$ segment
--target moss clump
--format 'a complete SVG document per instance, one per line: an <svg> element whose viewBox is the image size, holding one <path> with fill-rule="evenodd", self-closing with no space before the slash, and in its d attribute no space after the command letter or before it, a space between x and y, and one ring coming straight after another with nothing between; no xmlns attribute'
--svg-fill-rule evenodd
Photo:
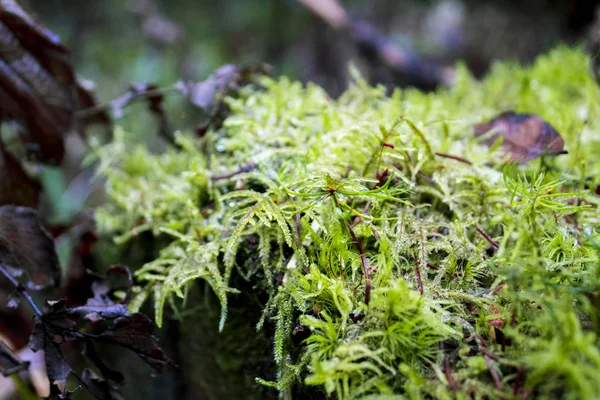
<svg viewBox="0 0 600 400"><path fill-rule="evenodd" d="M598 197L594 192L600 178L600 91L588 73L589 59L579 50L559 48L525 68L512 64L497 64L482 83L460 68L454 87L429 94L411 90L395 90L389 97L383 87L372 87L355 74L354 84L337 100L331 99L321 88L281 79L263 79L263 89L247 89L237 98L227 99L232 111L222 128L199 139L180 133L180 147L155 156L120 130L113 143L97 150L110 202L96 213L99 225L119 242L131 240L142 230L169 239L156 260L138 267L134 309L153 298L157 323L162 325L165 308L179 318L206 308L194 305L194 281L204 280L221 303L220 329L232 322L227 320L228 302L259 304L264 313L250 322L270 333L277 374L257 377L257 382L289 395L310 386L341 399L395 394L411 398L509 398L527 395L584 399L600 398L600 367L599 326ZM472 133L473 126L507 109L536 114L551 123L563 137L569 154L538 159L522 165L505 164L499 142L488 148ZM435 152L459 155L473 164L436 156Z"/></svg>

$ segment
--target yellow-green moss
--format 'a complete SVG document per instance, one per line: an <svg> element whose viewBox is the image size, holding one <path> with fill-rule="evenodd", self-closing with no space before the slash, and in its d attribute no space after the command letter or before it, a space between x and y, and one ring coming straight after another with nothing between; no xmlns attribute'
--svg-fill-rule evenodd
<svg viewBox="0 0 600 400"><path fill-rule="evenodd" d="M146 299L153 299L159 326L168 305L178 317L195 306L186 302L193 280L206 280L222 304L220 328L227 324L227 304L232 295L265 302L259 330L267 320L274 325L273 356L279 370L278 377L256 377L287 395L300 385L316 385L339 399L395 395L411 398L511 398L524 393L574 399L600 398L600 361L598 307L600 269L596 244L600 217L595 189L600 180L600 90L588 73L589 59L578 49L558 48L528 67L499 63L481 83L460 67L454 87L431 93L398 89L388 96L384 87L371 87L355 73L353 85L338 99L331 99L321 88L283 79L263 79L263 89L247 89L237 98L227 100L232 111L222 127L201 139L179 133L180 148L153 156L130 135L117 130L113 143L97 150L110 202L95 214L101 228L120 242L134 239L142 230L171 239L155 261L137 267L136 309ZM473 125L506 110L534 113L551 123L563 137L568 154L534 160L523 166L505 165L499 143L488 149L472 133ZM373 278L369 304L361 259L353 232L363 247ZM239 291L231 284L232 273L254 283L253 292ZM473 165L434 156L436 151L470 159ZM211 176L234 172L242 166L256 165L227 179L211 180ZM496 252L476 229L486 232L500 245ZM311 330L305 341L291 339Z"/></svg>

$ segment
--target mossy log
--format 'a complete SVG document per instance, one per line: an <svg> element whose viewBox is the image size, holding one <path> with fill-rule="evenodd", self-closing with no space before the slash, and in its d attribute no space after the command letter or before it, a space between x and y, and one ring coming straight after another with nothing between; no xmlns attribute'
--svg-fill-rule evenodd
<svg viewBox="0 0 600 400"><path fill-rule="evenodd" d="M113 142L97 149L101 174L105 176L109 203L95 213L103 233L119 242L134 241L142 231L161 239L160 255L143 265L134 265L136 284L131 310L152 303L159 327L175 321L180 325L182 369L197 397L218 398L303 397L306 389L330 398L567 398L592 399L600 397L600 351L598 339L599 238L600 128L600 90L589 73L589 59L579 49L558 48L527 67L506 63L496 65L482 82L459 67L453 87L432 93L372 87L354 72L354 84L336 100L317 86L267 78L226 101L231 111L222 127L199 138L182 132L177 135L179 147L154 155L132 135L117 129ZM497 116L489 133L473 127Z"/></svg>

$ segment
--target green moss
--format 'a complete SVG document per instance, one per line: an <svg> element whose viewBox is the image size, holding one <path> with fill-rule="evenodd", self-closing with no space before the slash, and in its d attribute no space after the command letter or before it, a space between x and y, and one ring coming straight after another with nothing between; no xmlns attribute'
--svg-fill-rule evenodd
<svg viewBox="0 0 600 400"><path fill-rule="evenodd" d="M244 301L260 304L265 313L253 322L270 334L277 376L258 376L258 382L278 388L284 397L310 385L338 398L402 396L409 398L510 398L527 394L589 400L600 396L600 362L598 306L599 261L595 246L600 219L595 188L600 182L600 90L588 73L589 61L580 49L558 48L529 67L499 63L481 83L460 67L455 86L432 93L396 89L389 97L383 87L371 87L356 74L349 90L335 101L316 85L303 86L286 78L262 80L263 90L249 88L228 102L232 111L222 127L200 139L179 133L180 148L154 155L125 132L117 131L113 143L97 150L110 201L96 215L100 227L118 242L134 240L142 230L169 240L156 260L137 267L135 308L152 298L159 326L170 308L174 314L201 312L190 298L194 280L205 280L221 303L221 317L214 329L227 327L228 302L236 298L236 315ZM472 134L472 126L508 109L537 114L552 124L563 136L569 154L539 159L522 166L505 165L499 142L488 149ZM470 159L472 165L434 156L436 151ZM224 180L210 177L230 173L249 163L256 166ZM500 247L495 251L478 230L489 234ZM248 282L243 288L232 283L241 278Z"/></svg>

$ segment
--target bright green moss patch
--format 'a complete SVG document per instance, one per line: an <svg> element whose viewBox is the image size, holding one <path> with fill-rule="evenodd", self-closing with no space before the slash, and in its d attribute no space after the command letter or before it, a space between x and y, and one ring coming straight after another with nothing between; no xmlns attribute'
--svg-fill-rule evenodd
<svg viewBox="0 0 600 400"><path fill-rule="evenodd" d="M600 397L599 293L598 229L600 225L596 187L600 182L600 90L588 73L588 58L580 51L560 47L526 69L512 64L498 64L482 83L460 68L455 87L429 94L400 89L388 96L383 87L371 87L359 77L338 100L331 99L321 88L283 79L263 81L264 90L249 89L236 99L228 99L232 112L222 127L200 139L184 134L177 136L182 148L153 156L130 135L118 130L113 143L98 150L110 202L96 213L99 226L119 242L133 240L145 230L167 242L157 259L136 269L137 293L131 307L139 308L144 301L153 301L159 326L168 314L181 318L195 308L187 300L196 280L205 280L221 303L220 329L227 325L228 300L236 296L263 303L264 313L256 327L274 326L272 355L279 369L277 376L260 376L258 381L288 394L301 385L315 386L339 399L395 394L411 398L508 398L529 396L591 399ZM505 165L499 141L489 149L473 136L473 126L507 110L536 114L553 125L563 137L568 154L537 159L523 165ZM252 283L253 291L240 291L231 283L234 275ZM473 165L434 155L438 152L463 157Z"/></svg>

